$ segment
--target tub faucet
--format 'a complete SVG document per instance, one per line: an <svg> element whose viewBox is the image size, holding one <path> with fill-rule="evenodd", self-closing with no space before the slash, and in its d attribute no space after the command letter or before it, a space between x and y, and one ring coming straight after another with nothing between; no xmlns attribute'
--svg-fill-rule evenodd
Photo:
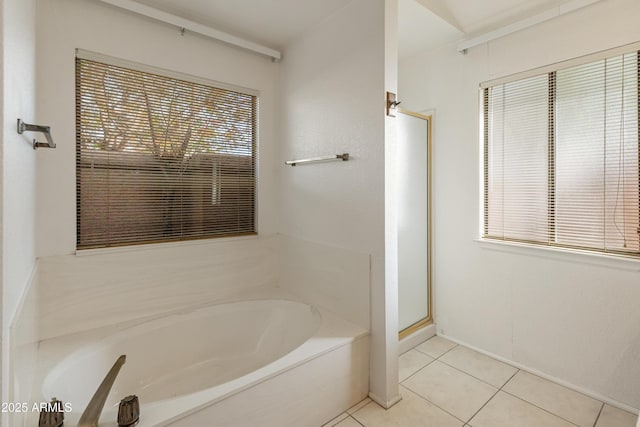
<svg viewBox="0 0 640 427"><path fill-rule="evenodd" d="M116 361L96 391L79 420L77 427L98 427L99 419L107 398L114 382L122 366L126 360L126 355L121 355Z"/></svg>

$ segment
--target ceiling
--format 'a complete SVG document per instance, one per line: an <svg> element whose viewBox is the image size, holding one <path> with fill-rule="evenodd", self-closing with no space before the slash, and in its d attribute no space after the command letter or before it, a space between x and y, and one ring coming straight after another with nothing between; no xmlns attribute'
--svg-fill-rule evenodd
<svg viewBox="0 0 640 427"><path fill-rule="evenodd" d="M448 43L458 41L500 28L534 15L553 9L571 0L399 0L399 55L401 59L436 47Z"/></svg>
<svg viewBox="0 0 640 427"><path fill-rule="evenodd" d="M309 28L317 24L344 6L349 1L345 0L134 0L140 3L153 7L168 13L200 23L275 49L282 49L286 44Z"/></svg>
<svg viewBox="0 0 640 427"><path fill-rule="evenodd" d="M140 0L134 0L168 13L200 23L275 49L283 49L291 40L345 6L351 0ZM399 54L401 58L441 45L501 27L558 6L572 0L399 0Z"/></svg>
<svg viewBox="0 0 640 427"><path fill-rule="evenodd" d="M441 45L458 40L464 37L464 33L460 30L442 18L414 0L398 0L398 14L399 18L398 33L398 54L400 59L405 58Z"/></svg>
<svg viewBox="0 0 640 427"><path fill-rule="evenodd" d="M467 34L483 32L504 26L527 17L558 6L563 3L567 4L568 0L477 0L473 1L465 0L414 0L430 10Z"/></svg>

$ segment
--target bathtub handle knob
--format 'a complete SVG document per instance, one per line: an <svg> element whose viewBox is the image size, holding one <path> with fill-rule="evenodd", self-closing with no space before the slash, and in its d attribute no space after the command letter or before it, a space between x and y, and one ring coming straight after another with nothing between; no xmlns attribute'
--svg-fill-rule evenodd
<svg viewBox="0 0 640 427"><path fill-rule="evenodd" d="M50 403L40 413L38 427L59 427L63 425L64 419L64 415L63 406L62 402L58 400L54 397Z"/></svg>
<svg viewBox="0 0 640 427"><path fill-rule="evenodd" d="M135 395L130 395L121 400L118 411L118 417L117 421L119 427L127 427L135 425L139 420L140 411L139 404L139 398Z"/></svg>

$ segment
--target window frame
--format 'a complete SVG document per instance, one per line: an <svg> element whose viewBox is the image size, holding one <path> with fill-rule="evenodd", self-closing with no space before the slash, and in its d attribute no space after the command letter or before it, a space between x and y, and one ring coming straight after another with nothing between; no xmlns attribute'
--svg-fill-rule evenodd
<svg viewBox="0 0 640 427"><path fill-rule="evenodd" d="M79 169L80 148L79 144L80 128L78 116L75 116L76 124L75 158L76 182L76 254L89 253L104 251L126 251L141 247L156 247L160 245L167 245L172 246L193 243L200 244L222 240L256 238L259 234L259 175L259 157L260 121L259 117L260 91L245 87L158 67L106 55L81 49L76 49L75 60L84 60L96 62L168 78L211 87L227 91L235 92L253 97L253 112L252 149L251 164L253 180L252 213L253 222L252 231L233 233L222 233L218 235L201 236L173 237L165 239L110 243L106 245L80 245L80 221L79 212L80 200L78 167ZM218 181L213 187L210 195L208 204L215 206L220 204L221 192L220 169L219 165L212 170L212 183L217 176Z"/></svg>
<svg viewBox="0 0 640 427"><path fill-rule="evenodd" d="M555 180L549 180L547 214L549 242L504 237L500 238L488 234L489 226L489 182L488 175L490 137L489 136L489 91L491 87L517 81L544 74L548 76L549 85L548 104L549 110L547 174L556 174L555 110L556 106L557 82L556 73L562 70L626 54L636 54L637 60L637 87L638 97L637 101L638 155L638 176L640 181L640 42L637 42L560 62L480 83L479 98L480 122L479 130L480 134L480 150L481 154L480 165L481 174L480 203L480 235L476 242L503 245L510 252L514 251L519 252L530 248L546 250L550 249L557 253L564 253L596 256L606 260L611 259L630 261L635 264L640 260L640 247L636 252L594 248L557 243L554 238L556 217L555 208L555 199L556 195ZM638 233L640 236L640 208L638 214ZM640 184L637 195L640 206Z"/></svg>

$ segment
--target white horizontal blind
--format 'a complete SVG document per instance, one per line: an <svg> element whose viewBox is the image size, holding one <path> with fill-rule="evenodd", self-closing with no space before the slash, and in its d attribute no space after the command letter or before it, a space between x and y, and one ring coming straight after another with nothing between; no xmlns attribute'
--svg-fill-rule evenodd
<svg viewBox="0 0 640 427"><path fill-rule="evenodd" d="M498 238L539 241L546 241L548 233L547 226L547 168L548 86L548 77L543 75L488 88L488 129L489 155L487 167L488 183L487 234Z"/></svg>
<svg viewBox="0 0 640 427"><path fill-rule="evenodd" d="M485 139L485 214L484 237L580 248L606 252L640 255L639 165L638 130L638 80L640 76L637 51L484 89Z"/></svg>
<svg viewBox="0 0 640 427"><path fill-rule="evenodd" d="M257 98L251 95L85 59L76 58L77 183L77 248L90 248L255 233L256 141Z"/></svg>

